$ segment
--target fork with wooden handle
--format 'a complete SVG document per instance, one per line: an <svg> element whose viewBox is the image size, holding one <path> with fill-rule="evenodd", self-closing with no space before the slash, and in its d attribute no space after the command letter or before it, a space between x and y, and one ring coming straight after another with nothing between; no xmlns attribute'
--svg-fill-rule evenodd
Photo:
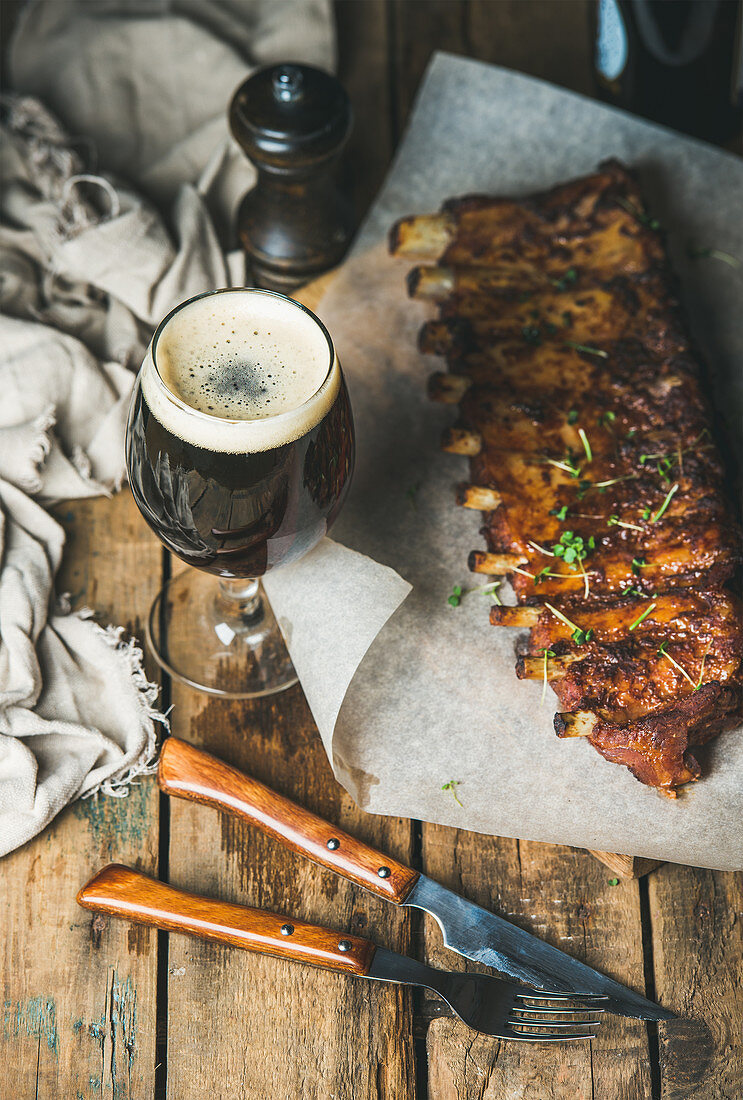
<svg viewBox="0 0 743 1100"><path fill-rule="evenodd" d="M498 1038L552 1042L594 1037L604 1005L603 998L561 997L550 993L542 994L493 977L441 971L382 948L365 939L269 912L211 899L182 891L121 865L110 864L93 877L77 894L78 903L88 910L265 954L294 960L371 979L426 987L438 993L468 1026Z"/></svg>

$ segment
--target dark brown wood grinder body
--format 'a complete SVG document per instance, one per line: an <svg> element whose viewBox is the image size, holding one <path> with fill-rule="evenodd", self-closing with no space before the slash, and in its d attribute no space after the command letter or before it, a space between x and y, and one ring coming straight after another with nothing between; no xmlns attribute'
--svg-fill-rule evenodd
<svg viewBox="0 0 743 1100"><path fill-rule="evenodd" d="M237 231L245 253L248 278L257 285L287 293L338 263L347 249L353 225L351 206L340 194L331 172L353 126L349 98L336 78L312 66L285 64L258 70L238 88L231 103L229 117L233 135L258 171L257 185L245 195L237 214Z"/></svg>

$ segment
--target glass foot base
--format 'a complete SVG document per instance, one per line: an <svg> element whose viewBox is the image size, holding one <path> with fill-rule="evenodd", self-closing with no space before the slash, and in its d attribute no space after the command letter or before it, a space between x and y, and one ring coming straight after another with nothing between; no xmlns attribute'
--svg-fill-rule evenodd
<svg viewBox="0 0 743 1100"><path fill-rule="evenodd" d="M256 698L281 692L297 682L297 676L272 611L257 579L223 580L196 569L187 569L164 586L153 603L148 621L147 640L158 664L173 677L200 691L226 698Z"/></svg>

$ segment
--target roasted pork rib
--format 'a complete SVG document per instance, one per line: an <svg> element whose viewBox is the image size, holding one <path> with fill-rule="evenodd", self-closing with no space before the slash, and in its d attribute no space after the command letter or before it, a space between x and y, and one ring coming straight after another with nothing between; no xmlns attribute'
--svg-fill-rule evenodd
<svg viewBox="0 0 743 1100"><path fill-rule="evenodd" d="M617 162L608 162L596 173L520 202L476 195L446 203L439 214L404 218L391 230L392 253L430 263L412 269L407 282L411 296L437 303L439 316L420 331L420 350L447 357L448 373L433 374L428 387L432 399L459 405L459 420L444 434L444 450L470 456L471 479L459 489L459 504L483 511L487 551L472 551L469 565L474 572L507 576L517 594L517 607L492 606L491 622L531 628L527 645L517 660L517 676L550 681L562 705L554 726L560 737L585 736L606 759L627 765L638 779L669 794L701 773L691 749L739 722L743 709L743 607L729 589L742 561L740 536L725 495L723 466L711 433L712 419L696 354L686 333L658 225L647 215L634 175Z"/></svg>

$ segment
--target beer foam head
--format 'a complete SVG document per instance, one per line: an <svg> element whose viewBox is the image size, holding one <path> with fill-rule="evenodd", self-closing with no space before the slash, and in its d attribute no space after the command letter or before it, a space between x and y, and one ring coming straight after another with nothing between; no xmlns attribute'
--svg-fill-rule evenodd
<svg viewBox="0 0 743 1100"><path fill-rule="evenodd" d="M295 440L315 426L327 414L338 392L341 378L330 340L324 328L309 311L281 295L254 289L237 289L208 294L185 303L163 322L148 352L141 374L142 391L152 414L173 434L203 449L233 453L265 450Z"/></svg>

